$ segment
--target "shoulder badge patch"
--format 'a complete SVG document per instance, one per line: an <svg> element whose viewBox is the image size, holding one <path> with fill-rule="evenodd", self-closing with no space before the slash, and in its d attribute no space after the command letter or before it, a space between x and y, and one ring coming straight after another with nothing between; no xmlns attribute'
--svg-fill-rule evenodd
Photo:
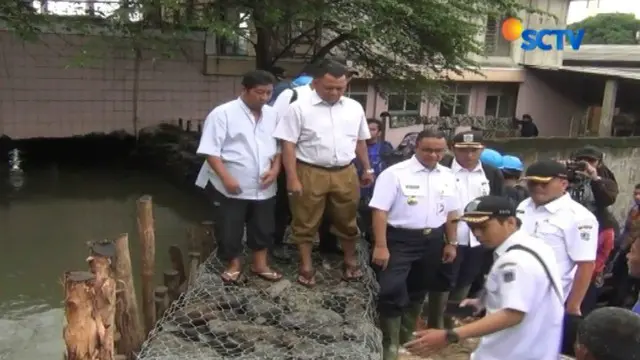
<svg viewBox="0 0 640 360"><path fill-rule="evenodd" d="M580 236L581 240L585 241L589 241L591 237L590 232L588 231L580 231Z"/></svg>
<svg viewBox="0 0 640 360"><path fill-rule="evenodd" d="M515 280L515 272L511 270L507 271L506 270L503 274L503 280L505 283L509 283Z"/></svg>

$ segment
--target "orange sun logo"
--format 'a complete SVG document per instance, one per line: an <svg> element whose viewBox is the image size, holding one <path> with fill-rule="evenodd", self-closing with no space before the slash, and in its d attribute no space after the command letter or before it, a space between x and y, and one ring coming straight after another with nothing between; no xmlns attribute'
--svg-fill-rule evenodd
<svg viewBox="0 0 640 360"><path fill-rule="evenodd" d="M502 24L501 31L504 38L509 41L514 41L520 38L524 29L522 22L516 18L507 18Z"/></svg>

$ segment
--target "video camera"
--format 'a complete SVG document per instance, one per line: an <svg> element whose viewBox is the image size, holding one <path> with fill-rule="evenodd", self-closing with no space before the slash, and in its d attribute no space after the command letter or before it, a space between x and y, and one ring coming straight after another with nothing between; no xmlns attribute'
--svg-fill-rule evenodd
<svg viewBox="0 0 640 360"><path fill-rule="evenodd" d="M585 173L584 173L587 169L587 164L581 161L575 161L571 160L571 161L564 162L567 170L567 178L570 183L583 182L587 177Z"/></svg>

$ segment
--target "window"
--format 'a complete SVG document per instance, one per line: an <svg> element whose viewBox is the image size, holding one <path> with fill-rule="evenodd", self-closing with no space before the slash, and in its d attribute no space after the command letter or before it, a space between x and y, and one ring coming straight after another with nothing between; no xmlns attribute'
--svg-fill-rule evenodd
<svg viewBox="0 0 640 360"><path fill-rule="evenodd" d="M421 96L418 94L405 94L389 94L387 99L388 107L388 112L393 116L420 116Z"/></svg>
<svg viewBox="0 0 640 360"><path fill-rule="evenodd" d="M368 85L366 81L352 80L349 85L344 95L359 102L363 107L366 112L368 97Z"/></svg>
<svg viewBox="0 0 640 360"><path fill-rule="evenodd" d="M500 85L498 86L490 87L485 103L485 116L492 116L502 118L512 117L515 113L515 104L517 97L517 87L506 85L504 86Z"/></svg>
<svg viewBox="0 0 640 360"><path fill-rule="evenodd" d="M500 19L490 16L487 20L485 28L484 41L484 51L486 56L498 56L507 57L511 55L511 43L504 38L501 33L501 28L503 19Z"/></svg>
<svg viewBox="0 0 640 360"><path fill-rule="evenodd" d="M248 13L238 13L233 10L219 12L218 15L223 21L229 18L233 19L234 17L238 19L238 30L235 34L231 34L228 36L218 36L208 33L205 37L205 55L247 56L249 51L249 44L248 40L250 36L250 26L249 28L250 16Z"/></svg>
<svg viewBox="0 0 640 360"><path fill-rule="evenodd" d="M439 116L444 117L449 117L459 115L464 115L468 114L469 110L471 87L470 85L455 84L450 87L450 91L444 97L440 104Z"/></svg>

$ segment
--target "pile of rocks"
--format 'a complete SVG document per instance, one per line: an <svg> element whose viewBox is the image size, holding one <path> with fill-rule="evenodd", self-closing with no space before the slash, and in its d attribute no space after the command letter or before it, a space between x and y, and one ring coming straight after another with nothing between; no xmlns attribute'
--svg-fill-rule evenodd
<svg viewBox="0 0 640 360"><path fill-rule="evenodd" d="M381 335L375 324L375 311L373 299L375 288L372 273L368 272L362 282L344 282L340 280L341 270L340 259L325 259L318 260L317 287L309 289L295 283L295 269L293 264L282 268L285 278L275 283L270 283L253 276L246 276L245 281L237 285L224 285L220 279L218 264L208 263L202 269L196 283L160 323L138 358L145 360L173 359L178 355L182 359L284 360L306 360L316 359L339 360L378 360L381 355Z"/></svg>

